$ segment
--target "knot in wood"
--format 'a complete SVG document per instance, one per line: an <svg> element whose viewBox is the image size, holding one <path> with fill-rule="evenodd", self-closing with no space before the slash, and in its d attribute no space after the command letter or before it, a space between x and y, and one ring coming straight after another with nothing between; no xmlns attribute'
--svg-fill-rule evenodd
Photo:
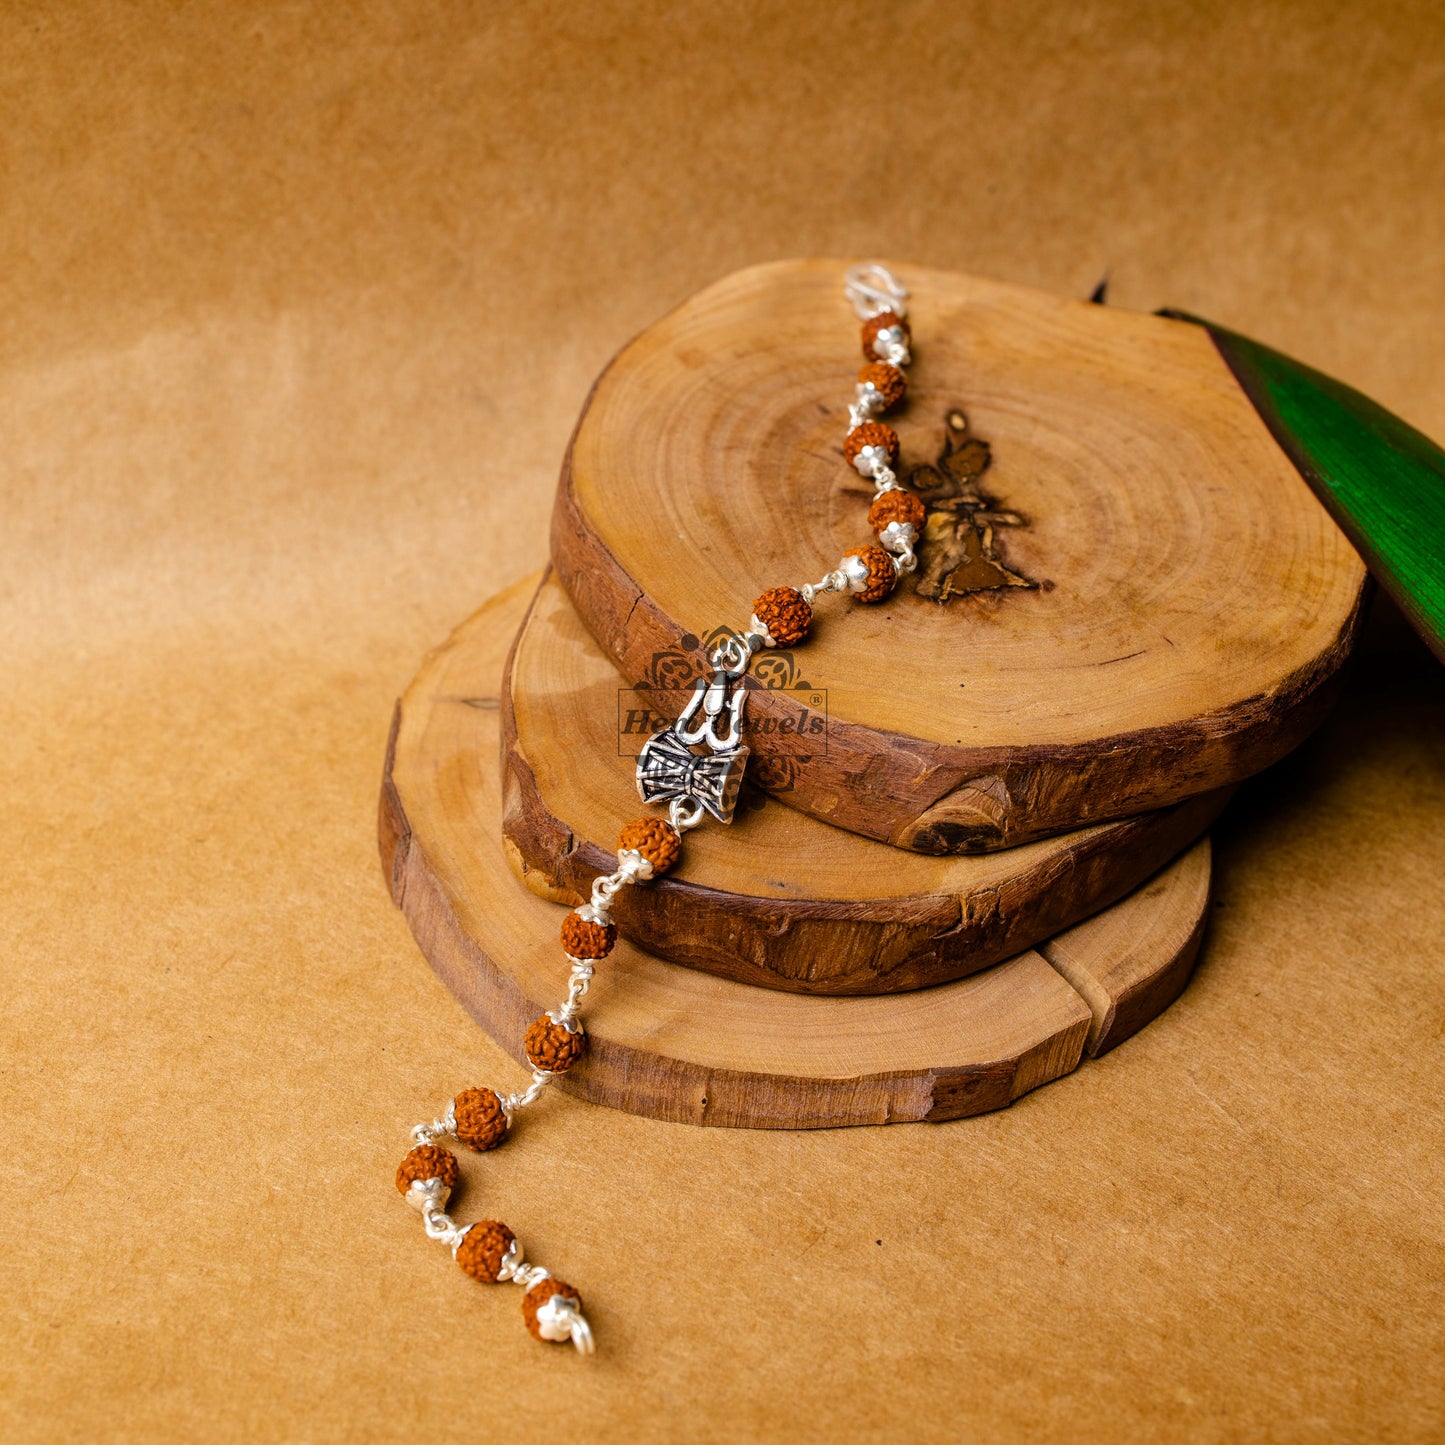
<svg viewBox="0 0 1445 1445"><path fill-rule="evenodd" d="M456 1261L463 1271L481 1283L497 1283L503 1260L515 1239L513 1231L501 1222L486 1220L472 1225L466 1232L455 1252Z"/></svg>
<svg viewBox="0 0 1445 1445"><path fill-rule="evenodd" d="M508 1127L508 1120L498 1095L490 1088L469 1088L456 1096L453 1102L452 1112L455 1123L454 1135L462 1143L479 1152L495 1148L505 1139Z"/></svg>
<svg viewBox="0 0 1445 1445"><path fill-rule="evenodd" d="M456 1157L446 1148L434 1145L421 1145L411 1150L401 1162L396 1175L396 1184L399 1192L405 1195L413 1182L438 1179L450 1190L455 1188L459 1181L460 1175Z"/></svg>

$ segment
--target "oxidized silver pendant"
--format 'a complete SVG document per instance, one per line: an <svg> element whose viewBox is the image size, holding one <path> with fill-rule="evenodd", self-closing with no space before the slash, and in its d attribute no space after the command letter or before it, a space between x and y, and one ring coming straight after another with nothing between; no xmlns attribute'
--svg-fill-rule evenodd
<svg viewBox="0 0 1445 1445"><path fill-rule="evenodd" d="M719 669L710 681L698 678L691 697L673 726L647 740L637 761L636 776L639 795L648 804L679 802L700 817L702 809L723 823L731 822L749 751L741 742L741 716L746 697L742 673ZM701 743L710 750L703 754L692 750ZM702 719L692 722L701 709Z"/></svg>

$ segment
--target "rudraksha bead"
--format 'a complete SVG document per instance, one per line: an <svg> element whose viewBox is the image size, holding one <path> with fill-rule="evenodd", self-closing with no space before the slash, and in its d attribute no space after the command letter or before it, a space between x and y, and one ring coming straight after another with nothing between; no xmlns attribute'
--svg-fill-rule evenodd
<svg viewBox="0 0 1445 1445"><path fill-rule="evenodd" d="M911 330L907 322L892 312L886 311L877 314L864 323L862 329L862 343L864 356L871 362L879 359L880 354L876 349L876 340L880 331L893 327L901 329L906 344L911 341Z"/></svg>
<svg viewBox="0 0 1445 1445"><path fill-rule="evenodd" d="M457 1186L460 1176L458 1164L455 1156L448 1149L434 1145L422 1145L412 1149L404 1158L397 1171L396 1184L399 1192L405 1195L413 1181L439 1179L450 1191Z"/></svg>
<svg viewBox="0 0 1445 1445"><path fill-rule="evenodd" d="M868 511L868 522L875 534L879 534L889 525L895 522L912 526L921 536L926 516L926 510L920 499L912 493L900 488L891 488L875 497Z"/></svg>
<svg viewBox="0 0 1445 1445"><path fill-rule="evenodd" d="M807 635L812 622L812 608L799 591L789 586L776 586L768 589L753 602L753 615L766 629L771 640L776 646L789 647L801 642Z"/></svg>
<svg viewBox="0 0 1445 1445"><path fill-rule="evenodd" d="M544 1014L530 1025L524 1037L524 1048L527 1058L534 1068L551 1073L561 1073L571 1068L584 1053L586 1039L585 1034L579 1029L575 1032Z"/></svg>
<svg viewBox="0 0 1445 1445"><path fill-rule="evenodd" d="M468 1228L455 1252L456 1262L464 1272L481 1283L497 1283L504 1257L515 1239L514 1233L504 1224L497 1221L481 1221Z"/></svg>
<svg viewBox="0 0 1445 1445"><path fill-rule="evenodd" d="M563 1281L553 1278L547 1278L534 1285L524 1293L522 1304L524 1320L529 1331L536 1339L544 1340L537 1318L538 1311L554 1296L560 1295L573 1301L581 1311L582 1301L578 1291Z"/></svg>
<svg viewBox="0 0 1445 1445"><path fill-rule="evenodd" d="M635 820L624 827L618 838L618 851L637 851L651 864L654 877L663 874L673 866L680 855L681 837L671 824L662 819L648 817Z"/></svg>
<svg viewBox="0 0 1445 1445"><path fill-rule="evenodd" d="M857 557L867 569L867 584L855 593L857 600L866 603L882 601L890 595L897 581L897 574L890 554L878 544L870 544L852 549L845 553L845 558Z"/></svg>
<svg viewBox="0 0 1445 1445"><path fill-rule="evenodd" d="M899 450L899 439L893 428L884 423L872 421L863 423L849 431L844 442L844 456L851 465L865 447L881 448L887 452L889 467L896 466Z"/></svg>
<svg viewBox="0 0 1445 1445"><path fill-rule="evenodd" d="M858 382L872 385L882 398L886 407L892 407L902 400L906 392L907 384L905 373L899 368L888 363L873 361L859 371Z"/></svg>
<svg viewBox="0 0 1445 1445"><path fill-rule="evenodd" d="M453 1101L452 1112L455 1123L454 1133L458 1141L479 1152L493 1149L503 1142L508 1130L508 1117L497 1094L489 1088L470 1088L457 1095Z"/></svg>
<svg viewBox="0 0 1445 1445"><path fill-rule="evenodd" d="M561 927L561 946L569 956L580 959L599 960L606 957L613 949L617 934L616 925L604 924L583 918L575 910L564 917Z"/></svg>

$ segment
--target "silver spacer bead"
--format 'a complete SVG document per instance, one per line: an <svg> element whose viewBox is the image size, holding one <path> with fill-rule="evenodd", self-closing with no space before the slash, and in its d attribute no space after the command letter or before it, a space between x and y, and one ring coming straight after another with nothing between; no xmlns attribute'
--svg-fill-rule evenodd
<svg viewBox="0 0 1445 1445"><path fill-rule="evenodd" d="M505 1266L499 1272L499 1280L511 1280L526 1291L544 1279L551 1278L550 1271L543 1267L527 1264L519 1258L509 1272Z"/></svg>
<svg viewBox="0 0 1445 1445"><path fill-rule="evenodd" d="M850 410L850 419L855 427L882 414L887 408L886 400L881 392L872 382L858 382L855 387L856 402Z"/></svg>
<svg viewBox="0 0 1445 1445"><path fill-rule="evenodd" d="M870 584L869 570L863 559L857 556L844 557L839 569L846 580L847 591L857 594L866 590Z"/></svg>
<svg viewBox="0 0 1445 1445"><path fill-rule="evenodd" d="M854 469L862 476L876 479L883 473L893 476L890 467L890 453L886 447L870 445L860 449L853 460Z"/></svg>
<svg viewBox="0 0 1445 1445"><path fill-rule="evenodd" d="M749 637L759 637L763 646L772 649L778 645L763 622L759 619L757 615L753 614L750 619Z"/></svg>
<svg viewBox="0 0 1445 1445"><path fill-rule="evenodd" d="M429 1210L440 1210L444 1209L450 1197L451 1189L441 1178L412 1180L404 1196L406 1204L424 1214Z"/></svg>
<svg viewBox="0 0 1445 1445"><path fill-rule="evenodd" d="M625 849L618 852L618 875L622 875L622 882L646 881L652 878L654 871L652 863L640 851L633 849Z"/></svg>
<svg viewBox="0 0 1445 1445"><path fill-rule="evenodd" d="M591 1355L595 1349L591 1329L576 1302L565 1295L554 1295L537 1309L536 1316L538 1334L545 1340L555 1342L571 1341L582 1355Z"/></svg>
<svg viewBox="0 0 1445 1445"><path fill-rule="evenodd" d="M894 521L888 524L878 535L879 542L889 553L910 553L918 537L917 530L912 523Z"/></svg>

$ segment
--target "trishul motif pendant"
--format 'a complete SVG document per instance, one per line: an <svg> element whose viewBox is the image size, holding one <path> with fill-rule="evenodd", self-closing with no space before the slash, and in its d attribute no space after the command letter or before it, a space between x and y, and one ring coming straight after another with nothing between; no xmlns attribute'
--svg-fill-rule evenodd
<svg viewBox="0 0 1445 1445"><path fill-rule="evenodd" d="M730 823L750 750L741 743L741 717L746 698L742 672L719 668L710 681L698 677L691 697L673 726L649 739L639 754L636 772L638 792L646 803L670 803L672 812L691 822L700 818L704 810L723 823ZM705 745L709 752L694 752L698 745Z"/></svg>

